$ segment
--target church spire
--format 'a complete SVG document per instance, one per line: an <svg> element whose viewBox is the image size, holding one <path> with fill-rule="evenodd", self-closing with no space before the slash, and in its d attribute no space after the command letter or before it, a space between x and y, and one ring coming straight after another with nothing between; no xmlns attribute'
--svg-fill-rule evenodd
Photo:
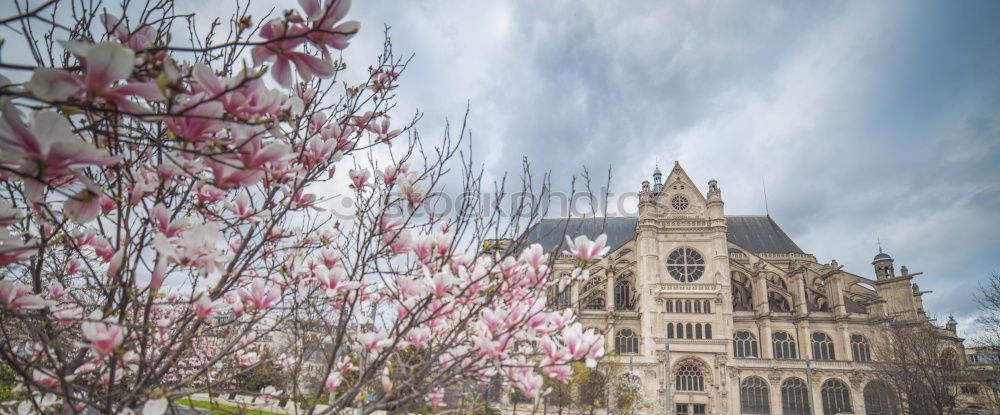
<svg viewBox="0 0 1000 415"><path fill-rule="evenodd" d="M653 173L654 184L653 189L653 193L659 193L662 188L662 173L658 167L658 164L657 164Z"/></svg>

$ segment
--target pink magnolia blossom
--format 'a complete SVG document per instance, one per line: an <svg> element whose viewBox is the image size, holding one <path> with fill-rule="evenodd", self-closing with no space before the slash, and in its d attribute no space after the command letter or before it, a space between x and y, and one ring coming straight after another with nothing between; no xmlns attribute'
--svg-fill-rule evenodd
<svg viewBox="0 0 1000 415"><path fill-rule="evenodd" d="M325 381L324 386L327 392L332 393L338 388L342 381L342 375L338 372L333 372L327 377Z"/></svg>
<svg viewBox="0 0 1000 415"><path fill-rule="evenodd" d="M351 169L348 173L352 183L351 186L352 188L360 190L364 188L367 184L370 174L369 170L365 169L357 170Z"/></svg>
<svg viewBox="0 0 1000 415"><path fill-rule="evenodd" d="M91 221L97 218L102 211L103 200L108 198L99 191L95 191L89 188L84 188L66 200L63 205L64 214L76 223L83 224Z"/></svg>
<svg viewBox="0 0 1000 415"><path fill-rule="evenodd" d="M265 310L274 306L280 298L281 293L276 285L266 285L262 279L255 279L252 283L249 291L241 291L240 294L244 303L250 305L259 310Z"/></svg>
<svg viewBox="0 0 1000 415"><path fill-rule="evenodd" d="M30 176L43 175L47 177L61 176L70 170L91 165L110 165L118 162L119 158L109 156L106 152L99 150L73 133L71 126L65 117L50 111L34 111L27 125L22 121L20 112L9 103L3 108L0 120L0 152L6 153L0 160L0 164L6 164Z"/></svg>
<svg viewBox="0 0 1000 415"><path fill-rule="evenodd" d="M384 367L383 372L380 378L381 382L382 389L384 393L390 393L393 388L393 383L391 379L388 367Z"/></svg>
<svg viewBox="0 0 1000 415"><path fill-rule="evenodd" d="M196 316L203 319L211 316L224 309L227 305L224 299L211 300L208 293L202 293L192 302L191 306Z"/></svg>
<svg viewBox="0 0 1000 415"><path fill-rule="evenodd" d="M247 352L243 350L238 350L235 356L237 363L241 366L247 367L256 364L259 360L259 356L257 352L253 351Z"/></svg>
<svg viewBox="0 0 1000 415"><path fill-rule="evenodd" d="M95 312L90 315L90 321L86 321L82 323L81 329L83 336L89 343L92 349L101 356L105 356L110 354L123 343L125 336L125 330L118 324L102 320L100 312Z"/></svg>
<svg viewBox="0 0 1000 415"><path fill-rule="evenodd" d="M19 310L24 309L28 310L39 309L46 307L51 304L40 296L33 294L29 286L6 280L0 281L0 303L13 310Z"/></svg>
<svg viewBox="0 0 1000 415"><path fill-rule="evenodd" d="M43 387L52 389L57 387L62 383L59 379L37 369L35 369L32 373L33 380Z"/></svg>
<svg viewBox="0 0 1000 415"><path fill-rule="evenodd" d="M358 341L365 349L369 350L380 349L391 345L392 342L385 333L377 332L369 332L358 335Z"/></svg>
<svg viewBox="0 0 1000 415"><path fill-rule="evenodd" d="M606 234L601 234L596 240L592 241L585 235L579 235L573 241L566 235L566 241L569 248L569 253L581 261L586 262L602 257L611 249L605 246L606 242Z"/></svg>

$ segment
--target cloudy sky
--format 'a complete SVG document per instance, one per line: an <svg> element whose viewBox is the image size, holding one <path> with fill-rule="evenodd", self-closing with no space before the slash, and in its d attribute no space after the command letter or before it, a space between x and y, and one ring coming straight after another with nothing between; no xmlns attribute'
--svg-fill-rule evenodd
<svg viewBox="0 0 1000 415"><path fill-rule="evenodd" d="M361 72L381 49L382 25L389 25L397 52L415 54L399 89L398 119L421 110L420 132L429 139L440 135L446 119L460 120L468 103L476 158L493 178L518 170L522 156L528 157L536 171L551 171L562 189L582 167L601 172L612 167L614 192L636 191L658 162L667 168L677 159L698 184L718 179L729 214L764 214L762 182L766 183L770 214L801 247L824 263L835 258L851 272L869 277L878 239L897 262L925 275L917 277L930 313L943 317L954 314L967 334L976 311L971 296L979 281L1000 268L1000 27L1000 2L894 1L813 2L593 1L355 1L349 17L362 22L362 30L344 56ZM231 1L178 0L182 9L195 7L199 18L229 14ZM259 19L273 2L255 2L253 13Z"/></svg>
<svg viewBox="0 0 1000 415"><path fill-rule="evenodd" d="M906 1L852 2L568 2L355 1L351 15L365 25L347 56L363 60L381 41L380 25L388 23L397 50L416 54L400 89L401 110L418 108L426 115L419 128L425 136L440 133L445 118L460 118L468 101L477 155L492 175L515 171L523 154L539 169L563 178L584 166L600 172L612 166L614 191L636 191L658 162L668 167L677 159L699 185L717 178L730 214L764 214L762 181L766 182L770 213L801 247L825 262L835 258L850 271L869 277L878 239L898 263L925 274L917 278L931 313L944 317L953 313L967 330L976 308L970 297L979 280L1000 269L1000 27L1000 2L955 3Z"/></svg>

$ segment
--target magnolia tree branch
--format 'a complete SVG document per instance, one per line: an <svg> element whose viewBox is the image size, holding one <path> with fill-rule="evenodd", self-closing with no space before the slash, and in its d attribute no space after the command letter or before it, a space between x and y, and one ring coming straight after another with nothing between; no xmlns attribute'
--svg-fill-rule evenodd
<svg viewBox="0 0 1000 415"><path fill-rule="evenodd" d="M240 2L229 22L199 22L194 11L178 11L170 0L123 2L119 5L52 0L31 7L18 2L20 14L0 20L0 26L17 31L31 51L33 63L5 63L3 68L32 71L27 82L15 83L0 74L0 316L0 361L18 376L18 398L9 409L24 412L164 413L177 399L197 393L249 393L321 404L298 407L304 412L415 411L444 405L448 389L498 383L541 401L549 383L569 380L574 362L593 367L605 352L601 334L583 330L571 310L555 311L546 304L546 293L587 277L581 269L607 252L602 235L595 241L582 237L548 252L526 239L526 232L545 211L549 175L533 176L526 161L519 181L487 183L474 161L466 118L430 144L415 131L420 113L396 123L395 91L411 58L395 55L387 31L382 50L360 80L351 80L339 55L361 25L345 19L350 5L344 0L301 0L292 8L266 15L257 24ZM554 281L549 272L558 254L574 257L578 267L571 280Z"/></svg>

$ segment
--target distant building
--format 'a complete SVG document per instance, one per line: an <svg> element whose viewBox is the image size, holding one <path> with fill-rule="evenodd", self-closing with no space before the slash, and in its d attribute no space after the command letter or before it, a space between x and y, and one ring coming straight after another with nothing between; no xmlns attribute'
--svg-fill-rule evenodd
<svg viewBox="0 0 1000 415"><path fill-rule="evenodd" d="M554 307L578 307L583 325L605 332L609 347L643 381L643 393L650 405L642 413L665 414L665 347L669 344L671 410L674 415L717 414L897 414L890 387L874 375L873 339L888 321L910 321L929 325L922 302L923 295L905 266L896 271L893 257L879 250L872 263L872 279L844 271L834 260L825 265L799 247L770 216L725 216L722 194L715 180L709 181L707 193L701 192L677 163L664 181L658 168L653 174L654 183L644 182L639 197L638 216L589 219L543 219L528 236L550 250L562 242L564 228L568 234L606 234L612 252L589 267L590 279L553 298ZM935 332L941 343L941 358L960 363L966 352L952 322ZM960 397L969 413L998 413L973 395L986 392L984 383L968 383ZM572 269L572 258L558 258L554 271L557 276Z"/></svg>

